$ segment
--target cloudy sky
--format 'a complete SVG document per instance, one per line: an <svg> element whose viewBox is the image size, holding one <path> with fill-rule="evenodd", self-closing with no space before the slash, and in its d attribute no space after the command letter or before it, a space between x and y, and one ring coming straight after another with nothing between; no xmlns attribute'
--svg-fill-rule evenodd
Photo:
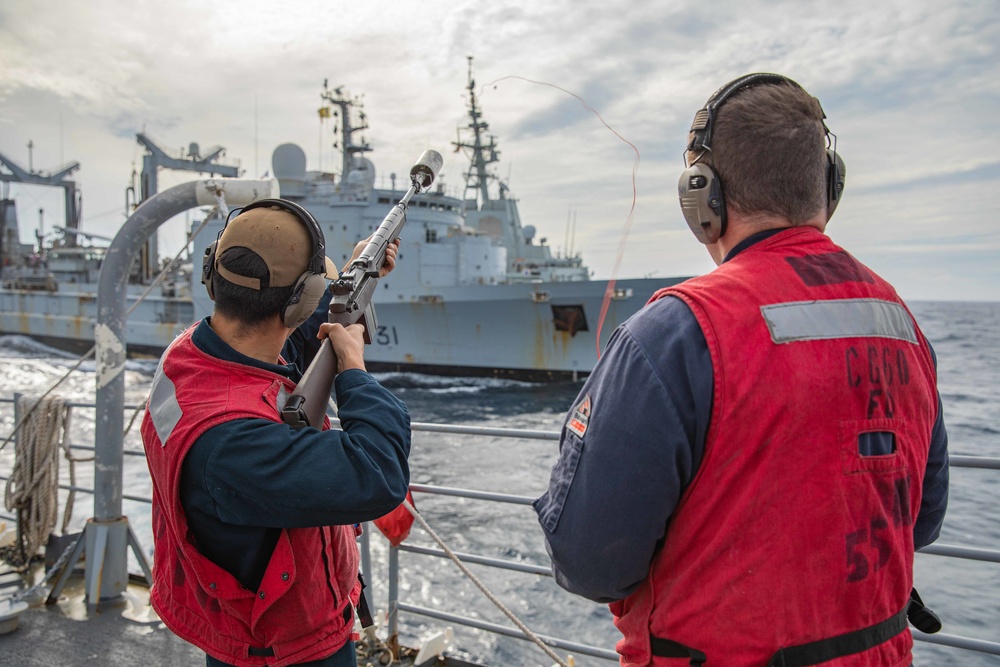
<svg viewBox="0 0 1000 667"><path fill-rule="evenodd" d="M274 146L295 141L306 151L310 169L335 167L330 124L323 135L317 113L323 81L364 97L380 185L390 172L404 173L423 149L433 148L445 154L444 182L460 195L465 162L449 149L464 118L467 56L473 55L478 94L502 154L498 171L521 202L521 214L559 253L567 250L567 220L576 219L573 244L600 279L612 276L632 199L633 150L562 88L579 96L639 151L637 206L617 277L687 275L709 271L714 265L683 223L675 195L684 140L693 114L719 85L747 72L772 71L791 76L822 101L848 167L846 195L827 232L890 281L908 299L1000 300L1000 4L994 0L845 0L837 3L775 0L661 1L582 0L260 1L0 1L0 153L25 165L44 171L74 159L84 199L82 228L110 237L124 219L125 190L142 161L135 134L143 130L167 148L223 145L250 177L265 173ZM45 225L62 224L61 189L12 185L27 242L41 214ZM181 220L161 229L162 245L176 251L185 225ZM161 189L196 176L187 172L161 174Z"/></svg>

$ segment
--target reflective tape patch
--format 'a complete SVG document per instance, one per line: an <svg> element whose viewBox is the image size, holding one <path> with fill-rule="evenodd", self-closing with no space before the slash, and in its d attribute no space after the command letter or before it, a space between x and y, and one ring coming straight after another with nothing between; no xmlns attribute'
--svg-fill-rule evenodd
<svg viewBox="0 0 1000 667"><path fill-rule="evenodd" d="M104 388L124 373L125 369L126 353L125 345L108 325L98 323L95 327L94 331L96 347L96 364L95 371L98 389Z"/></svg>
<svg viewBox="0 0 1000 667"><path fill-rule="evenodd" d="M839 338L870 337L892 338L917 343L915 327L906 309L898 303L874 299L848 299L844 300L799 302L762 306L761 311L774 342L778 343Z"/></svg>
<svg viewBox="0 0 1000 667"><path fill-rule="evenodd" d="M153 380L148 407L156 431L162 447L166 442L182 415L182 411L177 400L175 386L162 370L163 360L166 355L164 354Z"/></svg>

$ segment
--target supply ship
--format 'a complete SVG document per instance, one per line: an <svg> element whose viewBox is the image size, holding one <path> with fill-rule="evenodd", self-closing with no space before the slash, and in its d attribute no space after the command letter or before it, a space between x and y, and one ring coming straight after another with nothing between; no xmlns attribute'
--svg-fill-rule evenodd
<svg viewBox="0 0 1000 667"><path fill-rule="evenodd" d="M442 186L414 198L408 210L397 269L380 283L375 301L379 323L366 357L370 369L448 375L494 376L539 381L579 378L589 373L613 330L642 307L656 290L686 278L642 278L595 281L579 254L555 253L532 225L521 224L517 201L494 171L500 155L477 98L470 60L466 122L453 146L469 158L462 198L447 195ZM93 344L96 284L103 248L81 244L78 221L66 217L65 240L46 248L21 245L13 201L5 200L2 207L3 281L0 291L0 334L24 334L58 347L84 351ZM303 205L314 215L324 232L328 255L342 267L356 243L370 235L407 188L391 174L389 188L376 187L376 167L368 156L372 148L354 136L369 126L358 98L324 84L320 117L336 119L335 131L342 157L339 173L307 170L305 152L295 144L282 144L273 151L271 172L283 197ZM191 260L168 268L165 279L152 291L146 287L160 267L155 238L150 239L135 264L126 337L129 352L157 355L189 324L211 313L212 304L200 283L200 252L216 239L225 219L212 214L193 231ZM211 149L204 157L194 143L184 158L170 156L142 133L136 138L146 148L141 183L142 201L155 193L157 168L168 167L235 177L236 170L215 161L223 149ZM0 156L11 175L0 172L1 180L31 179L13 161ZM65 169L44 178L70 192Z"/></svg>

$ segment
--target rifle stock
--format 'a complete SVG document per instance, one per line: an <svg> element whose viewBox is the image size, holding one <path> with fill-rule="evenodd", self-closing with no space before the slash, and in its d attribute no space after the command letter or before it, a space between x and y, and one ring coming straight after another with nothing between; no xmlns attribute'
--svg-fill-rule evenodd
<svg viewBox="0 0 1000 667"><path fill-rule="evenodd" d="M322 427L327 401L317 400L325 395L329 397L336 374L337 362L336 354L329 339L325 339L316 355L298 384L294 393L290 396L282 410L282 420L294 429L300 429L307 426ZM315 397L315 401L306 397ZM323 395L323 387L327 391Z"/></svg>
<svg viewBox="0 0 1000 667"><path fill-rule="evenodd" d="M346 326L359 322L365 326L364 339L366 344L372 344L371 334L377 327L374 305L371 300L379 277L379 270L384 262L388 245L397 239L405 222L405 213L409 199L431 185L443 163L441 155L435 151L429 150L424 152L411 170L411 187L393 208L370 238L359 257L352 262L330 286L334 296L331 301L328 321ZM321 429L337 371L337 357L330 340L326 338L281 412L282 420L290 426L297 429L309 426Z"/></svg>

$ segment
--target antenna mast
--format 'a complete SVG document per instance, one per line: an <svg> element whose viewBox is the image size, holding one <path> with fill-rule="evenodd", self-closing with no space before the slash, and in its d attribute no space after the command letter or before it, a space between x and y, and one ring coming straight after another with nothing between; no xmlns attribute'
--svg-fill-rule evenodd
<svg viewBox="0 0 1000 667"><path fill-rule="evenodd" d="M488 185L490 180L496 178L487 171L488 165L498 161L500 154L496 147L495 137L490 135L488 144L484 144L484 139L489 126L482 118L482 113L478 105L475 93L475 83L472 73L473 56L468 56L468 83L467 87L469 94L468 113L470 121L466 127L472 132L471 142L462 141L461 136L452 144L458 149L467 149L471 151L469 168L465 175L466 187L466 193L470 190L477 190L482 204L490 201L490 197Z"/></svg>
<svg viewBox="0 0 1000 667"><path fill-rule="evenodd" d="M360 97L350 98L345 96L342 86L336 87L331 94L324 81L324 89L321 95L322 99L339 108L339 112L334 110L333 114L334 118L340 117L340 147L342 147L342 163L341 180L346 179L355 155L361 155L373 149L362 137L361 144L355 144L353 138L354 133L368 129L367 120ZM359 108L358 116L360 123L359 127L354 127L350 109L356 104ZM336 142L333 147L339 147ZM336 125L333 132L337 132Z"/></svg>

